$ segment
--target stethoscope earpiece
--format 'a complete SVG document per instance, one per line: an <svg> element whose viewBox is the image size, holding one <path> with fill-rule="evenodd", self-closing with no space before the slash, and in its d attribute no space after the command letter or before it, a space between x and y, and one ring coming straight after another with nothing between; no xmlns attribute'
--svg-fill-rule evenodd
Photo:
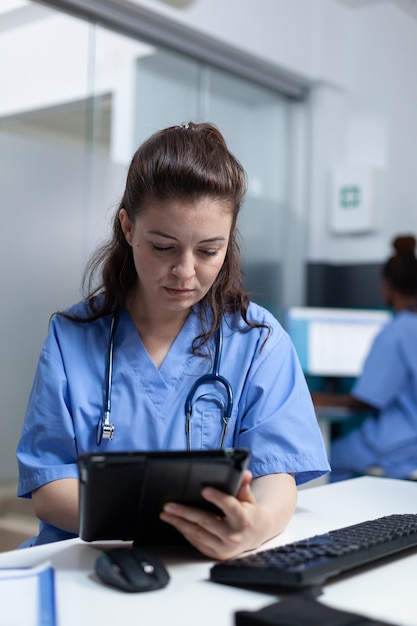
<svg viewBox="0 0 417 626"><path fill-rule="evenodd" d="M96 432L96 441L97 445L101 444L103 438L112 441L114 434L114 424L110 422L111 404L112 375L113 367L113 361L114 341L116 326L116 315L114 314L112 318L110 330L110 336L108 350L107 364L105 397L103 414L99 419Z"/></svg>
<svg viewBox="0 0 417 626"><path fill-rule="evenodd" d="M107 440L112 440L114 435L114 424L109 422L109 418L110 416L108 412L105 416L100 418L97 425L96 440L97 445L100 445L103 438Z"/></svg>

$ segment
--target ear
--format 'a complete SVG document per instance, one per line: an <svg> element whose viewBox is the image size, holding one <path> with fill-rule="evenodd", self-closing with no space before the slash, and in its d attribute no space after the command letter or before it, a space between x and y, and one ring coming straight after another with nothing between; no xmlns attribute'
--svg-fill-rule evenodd
<svg viewBox="0 0 417 626"><path fill-rule="evenodd" d="M119 218L120 224L126 240L129 245L132 245L132 234L133 226L131 221L125 209L123 207L119 213Z"/></svg>

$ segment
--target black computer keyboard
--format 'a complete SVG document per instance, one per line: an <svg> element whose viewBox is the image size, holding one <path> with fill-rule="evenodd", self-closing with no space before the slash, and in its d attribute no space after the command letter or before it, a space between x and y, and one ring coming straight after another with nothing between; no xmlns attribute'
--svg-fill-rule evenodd
<svg viewBox="0 0 417 626"><path fill-rule="evenodd" d="M210 579L215 582L242 586L259 585L267 585L287 587L303 587L309 585L320 585L327 579L354 568L413 547L417 547L417 514L394 514L338 529L302 540L242 557L218 563L211 568Z"/></svg>

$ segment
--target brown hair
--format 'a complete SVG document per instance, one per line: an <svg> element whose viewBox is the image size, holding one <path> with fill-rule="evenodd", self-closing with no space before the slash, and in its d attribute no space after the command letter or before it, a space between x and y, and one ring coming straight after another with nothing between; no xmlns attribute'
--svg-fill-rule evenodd
<svg viewBox="0 0 417 626"><path fill-rule="evenodd" d="M263 324L248 322L247 317L249 298L242 280L241 260L238 239L237 220L246 191L246 174L242 166L229 150L222 135L214 125L207 123L190 123L179 126L173 126L155 133L140 146L133 157L128 171L125 189L114 218L112 237L91 258L84 275L84 284L92 316L75 321L92 321L104 315L117 311L124 306L137 278L131 246L127 243L120 224L119 215L121 208L125 209L131 222L145 209L150 200L186 199L197 200L204 197L224 201L232 213L232 223L228 247L224 263L211 288L202 301L199 310L202 333L194 342L200 348L220 325L222 315L226 312L238 312L250 327L264 327ZM206 328L207 314L210 310L212 314L211 328Z"/></svg>
<svg viewBox="0 0 417 626"><path fill-rule="evenodd" d="M382 273L385 280L396 290L400 293L406 295L417 295L417 259L415 254L416 244L416 238L411 235L396 236L392 243L395 253L383 266Z"/></svg>

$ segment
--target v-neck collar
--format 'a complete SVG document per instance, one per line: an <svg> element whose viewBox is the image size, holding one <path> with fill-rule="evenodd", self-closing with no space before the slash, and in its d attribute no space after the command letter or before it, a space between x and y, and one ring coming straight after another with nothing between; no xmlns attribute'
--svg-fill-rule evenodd
<svg viewBox="0 0 417 626"><path fill-rule="evenodd" d="M171 376L172 370L182 370L188 359L193 356L191 351L193 339L199 333L197 315L192 311L174 340L164 360L158 369L146 349L141 338L127 309L123 309L120 314L117 331L118 339L127 357L127 361L134 366L140 363L141 367L146 363L146 368L150 370L153 369L163 377Z"/></svg>

